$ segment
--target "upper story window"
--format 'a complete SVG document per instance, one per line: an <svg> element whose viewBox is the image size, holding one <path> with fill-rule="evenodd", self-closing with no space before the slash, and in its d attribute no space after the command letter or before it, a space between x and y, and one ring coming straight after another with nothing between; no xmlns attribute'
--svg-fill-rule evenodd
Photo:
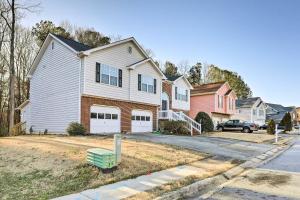
<svg viewBox="0 0 300 200"><path fill-rule="evenodd" d="M144 75L138 74L138 90L140 91L149 92L147 93L152 93L156 94L156 79L152 77Z"/></svg>
<svg viewBox="0 0 300 200"><path fill-rule="evenodd" d="M223 96L218 95L218 108L223 108Z"/></svg>
<svg viewBox="0 0 300 200"><path fill-rule="evenodd" d="M259 116L264 116L264 111L265 110L261 109L259 111Z"/></svg>
<svg viewBox="0 0 300 200"><path fill-rule="evenodd" d="M176 87L175 88L175 99L177 100L184 101L188 101L188 90L182 89L184 88Z"/></svg>
<svg viewBox="0 0 300 200"><path fill-rule="evenodd" d="M255 109L253 109L253 115L257 115L257 110Z"/></svg>
<svg viewBox="0 0 300 200"><path fill-rule="evenodd" d="M104 64L96 63L96 82L97 82L109 85L122 87L122 70L114 67L110 66Z"/></svg>

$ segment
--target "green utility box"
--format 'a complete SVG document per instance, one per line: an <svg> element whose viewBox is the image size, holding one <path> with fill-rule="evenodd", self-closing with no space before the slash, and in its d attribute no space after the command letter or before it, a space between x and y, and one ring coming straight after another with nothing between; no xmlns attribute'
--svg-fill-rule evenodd
<svg viewBox="0 0 300 200"><path fill-rule="evenodd" d="M98 148L94 148L92 149L88 149L87 152L87 162L102 169L110 169L116 166L116 156L112 151L104 149Z"/></svg>

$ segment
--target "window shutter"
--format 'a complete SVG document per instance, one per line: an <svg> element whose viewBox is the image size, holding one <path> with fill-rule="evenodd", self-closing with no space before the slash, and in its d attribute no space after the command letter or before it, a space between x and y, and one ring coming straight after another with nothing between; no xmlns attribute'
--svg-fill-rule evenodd
<svg viewBox="0 0 300 200"><path fill-rule="evenodd" d="M138 74L138 90L141 91L141 74Z"/></svg>
<svg viewBox="0 0 300 200"><path fill-rule="evenodd" d="M188 94L188 90L186 90L186 100L188 103L188 97L189 99Z"/></svg>
<svg viewBox="0 0 300 200"><path fill-rule="evenodd" d="M158 80L154 79L154 94L156 94L156 89L157 81Z"/></svg>
<svg viewBox="0 0 300 200"><path fill-rule="evenodd" d="M175 98L177 101L177 87L175 87Z"/></svg>
<svg viewBox="0 0 300 200"><path fill-rule="evenodd" d="M122 87L122 71L120 68L118 74L119 87Z"/></svg>
<svg viewBox="0 0 300 200"><path fill-rule="evenodd" d="M100 82L100 67L101 67L100 63L96 63L96 82Z"/></svg>

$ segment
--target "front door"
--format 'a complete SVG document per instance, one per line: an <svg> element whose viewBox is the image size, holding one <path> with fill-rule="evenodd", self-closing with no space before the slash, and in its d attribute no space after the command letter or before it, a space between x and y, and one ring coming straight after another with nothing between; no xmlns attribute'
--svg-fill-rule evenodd
<svg viewBox="0 0 300 200"><path fill-rule="evenodd" d="M162 100L162 110L168 110L168 101L166 100Z"/></svg>

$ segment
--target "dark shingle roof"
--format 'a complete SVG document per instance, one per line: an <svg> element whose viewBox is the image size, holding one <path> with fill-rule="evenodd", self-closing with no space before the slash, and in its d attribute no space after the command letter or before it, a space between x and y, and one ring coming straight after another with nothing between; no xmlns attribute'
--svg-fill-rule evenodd
<svg viewBox="0 0 300 200"><path fill-rule="evenodd" d="M72 48L76 51L85 51L91 49L93 48L91 47L86 45L78 42L74 40L65 38L59 35L53 34L53 35L66 44Z"/></svg>
<svg viewBox="0 0 300 200"><path fill-rule="evenodd" d="M236 107L243 108L241 107L245 108L248 108L253 106L258 99L261 99L258 97L254 97L252 98L242 99L238 99L236 102Z"/></svg>
<svg viewBox="0 0 300 200"><path fill-rule="evenodd" d="M285 107L279 104L277 104L267 103L267 107L268 106L279 112L286 112L287 111Z"/></svg>
<svg viewBox="0 0 300 200"><path fill-rule="evenodd" d="M191 94L196 94L209 93L213 93L218 91L225 83L226 82L215 82L217 83L202 84L204 85L193 86L194 88L191 92Z"/></svg>
<svg viewBox="0 0 300 200"><path fill-rule="evenodd" d="M167 79L167 80L171 81L175 81L176 80L183 75L179 75L171 76L165 74L165 75Z"/></svg>

